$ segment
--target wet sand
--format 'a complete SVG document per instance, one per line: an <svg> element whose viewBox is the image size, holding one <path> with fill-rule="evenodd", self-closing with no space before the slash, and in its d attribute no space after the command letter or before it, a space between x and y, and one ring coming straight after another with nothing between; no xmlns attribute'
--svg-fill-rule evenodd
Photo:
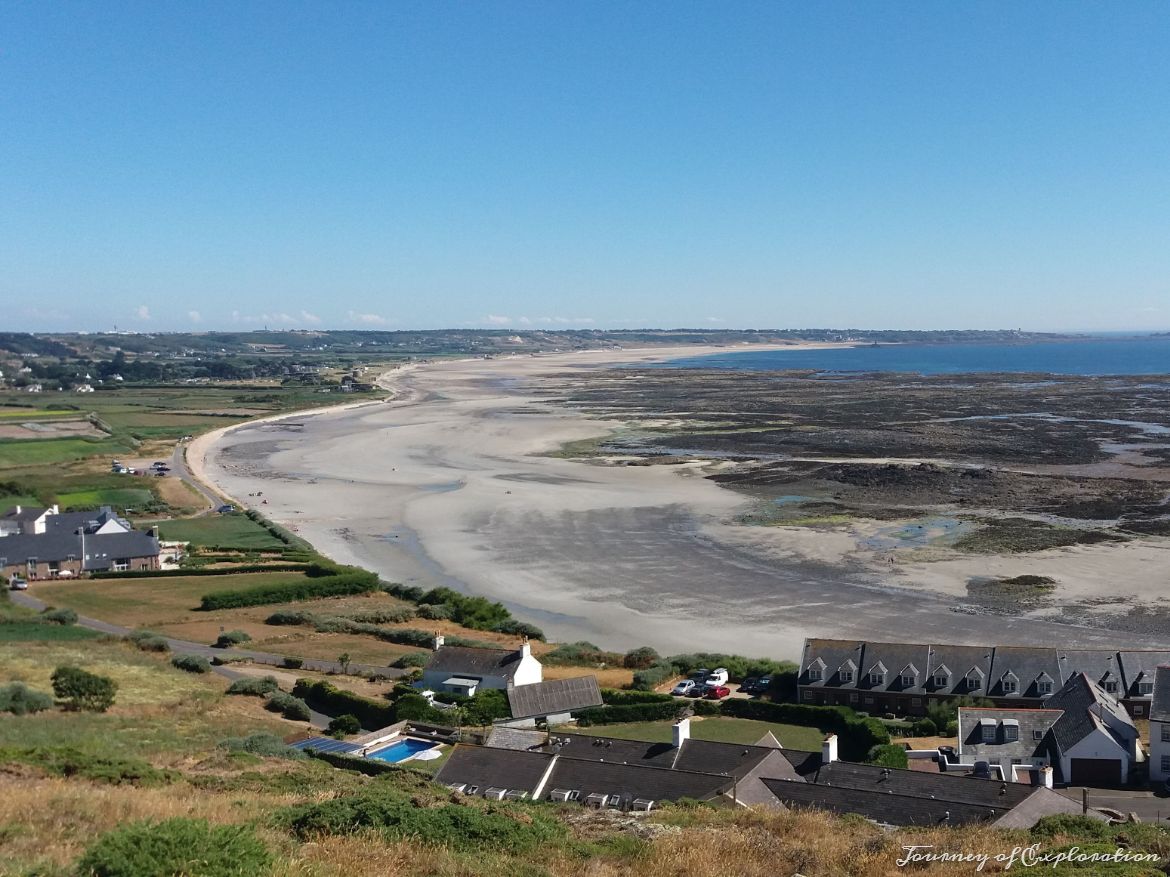
<svg viewBox="0 0 1170 877"><path fill-rule="evenodd" d="M769 529L728 526L748 500L702 477L702 466L600 466L549 456L566 442L605 435L618 424L585 418L531 392L554 382L551 375L641 360L674 358L683 352L659 348L652 351L607 351L438 363L395 370L382 378L390 400L246 424L198 438L187 452L191 467L244 505L259 505L249 494L264 491L263 513L294 530L330 557L377 570L386 580L450 587L500 600L559 642L585 639L615 650L648 643L664 653L705 650L796 658L803 638L810 635L969 643L1158 646L1147 638L1029 618L964 614L944 588L927 591L903 579L898 587L885 582L864 564L831 550L800 550Z"/></svg>

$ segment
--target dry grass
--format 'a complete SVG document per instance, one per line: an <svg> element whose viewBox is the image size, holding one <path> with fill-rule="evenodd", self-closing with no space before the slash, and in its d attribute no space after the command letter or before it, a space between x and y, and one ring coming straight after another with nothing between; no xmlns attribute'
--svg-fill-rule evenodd
<svg viewBox="0 0 1170 877"><path fill-rule="evenodd" d="M632 683L633 671L624 668L610 667L603 669L594 669L586 667L576 666L548 665L543 666L543 675L546 680L569 678L585 675L596 675L600 687L618 689L623 688Z"/></svg>
<svg viewBox="0 0 1170 877"><path fill-rule="evenodd" d="M174 477L165 477L163 478L155 478L153 484L161 499L174 509L191 509L207 507L207 503L201 495L180 478Z"/></svg>

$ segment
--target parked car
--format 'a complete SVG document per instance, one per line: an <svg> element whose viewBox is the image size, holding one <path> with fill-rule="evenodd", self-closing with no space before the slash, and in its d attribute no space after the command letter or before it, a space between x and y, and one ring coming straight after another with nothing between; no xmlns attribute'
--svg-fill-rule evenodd
<svg viewBox="0 0 1170 877"><path fill-rule="evenodd" d="M772 682L772 677L768 676L758 678L751 694L761 695L765 693L770 689Z"/></svg>
<svg viewBox="0 0 1170 877"><path fill-rule="evenodd" d="M671 693L676 696L685 696L690 694L698 686L693 679L685 679L675 685Z"/></svg>
<svg viewBox="0 0 1170 877"><path fill-rule="evenodd" d="M711 685L706 688L705 699L720 700L726 698L731 694L731 690L726 685Z"/></svg>
<svg viewBox="0 0 1170 877"><path fill-rule="evenodd" d="M233 514L236 510L235 506L230 504L225 504L220 506L216 509L217 513L222 514Z"/></svg>
<svg viewBox="0 0 1170 877"><path fill-rule="evenodd" d="M9 581L9 586L11 590L28 590L28 582L24 578L17 576L12 576Z"/></svg>
<svg viewBox="0 0 1170 877"><path fill-rule="evenodd" d="M700 668L691 672L690 677L692 679L699 685L705 684L711 673L710 669L704 668Z"/></svg>
<svg viewBox="0 0 1170 877"><path fill-rule="evenodd" d="M729 681L729 671L725 668L717 668L710 673L706 680L706 684L723 686Z"/></svg>
<svg viewBox="0 0 1170 877"><path fill-rule="evenodd" d="M741 682L739 690L744 693L751 694L755 693L755 690L758 683L758 677L747 677Z"/></svg>

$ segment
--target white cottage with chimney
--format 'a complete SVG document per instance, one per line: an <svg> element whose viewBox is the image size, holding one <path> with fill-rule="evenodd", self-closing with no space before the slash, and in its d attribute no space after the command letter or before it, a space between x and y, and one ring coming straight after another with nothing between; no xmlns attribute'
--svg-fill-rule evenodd
<svg viewBox="0 0 1170 877"><path fill-rule="evenodd" d="M421 684L424 689L470 696L483 689L509 690L515 687L537 683L543 680L542 664L532 655L530 643L525 639L517 649L496 649L445 645L443 635L436 635L433 655L423 670Z"/></svg>

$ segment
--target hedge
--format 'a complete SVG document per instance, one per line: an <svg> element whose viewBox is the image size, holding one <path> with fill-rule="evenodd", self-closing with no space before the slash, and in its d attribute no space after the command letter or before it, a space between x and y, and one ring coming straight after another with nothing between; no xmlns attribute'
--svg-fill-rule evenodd
<svg viewBox="0 0 1170 877"><path fill-rule="evenodd" d="M210 671L211 665L207 658L198 655L190 654L175 655L171 660L171 664L176 668L188 672L202 674Z"/></svg>
<svg viewBox="0 0 1170 877"><path fill-rule="evenodd" d="M623 705L647 703L659 703L674 702L674 698L670 695L647 691L606 689L601 689L602 701L607 705Z"/></svg>
<svg viewBox="0 0 1170 877"><path fill-rule="evenodd" d="M321 760L337 768L353 771L372 776L401 772L408 769L395 764L375 759L363 758L332 752L324 752L305 748L304 753L313 758Z"/></svg>
<svg viewBox="0 0 1170 877"><path fill-rule="evenodd" d="M89 576L93 579L116 579L218 576L258 572L286 572L307 571L312 564L306 563L275 563L273 564L245 564L228 567L179 569L171 570L138 570L122 572L94 572Z"/></svg>
<svg viewBox="0 0 1170 877"><path fill-rule="evenodd" d="M890 743L890 734L879 720L872 718L863 718L847 707L817 706L798 704L777 703L755 700L731 699L723 702L722 709L724 715L776 723L815 727L824 732L838 734L841 757L846 760L864 761L873 747Z"/></svg>
<svg viewBox="0 0 1170 877"><path fill-rule="evenodd" d="M620 705L593 707L575 712L579 725L584 726L594 725L654 721L677 718L686 705L672 699L666 702L633 703Z"/></svg>
<svg viewBox="0 0 1170 877"><path fill-rule="evenodd" d="M328 597L368 593L377 589L379 585L377 577L370 573L361 572L320 577L277 585L270 585L247 589L214 592L203 596L201 600L200 610L205 611L316 599ZM312 575L311 571L307 570L307 575Z"/></svg>
<svg viewBox="0 0 1170 877"><path fill-rule="evenodd" d="M328 715L353 714L365 729L374 730L393 724L396 720L396 713L393 704L378 702L339 688L323 680L313 681L302 677L294 686L293 695L306 702L311 708Z"/></svg>

